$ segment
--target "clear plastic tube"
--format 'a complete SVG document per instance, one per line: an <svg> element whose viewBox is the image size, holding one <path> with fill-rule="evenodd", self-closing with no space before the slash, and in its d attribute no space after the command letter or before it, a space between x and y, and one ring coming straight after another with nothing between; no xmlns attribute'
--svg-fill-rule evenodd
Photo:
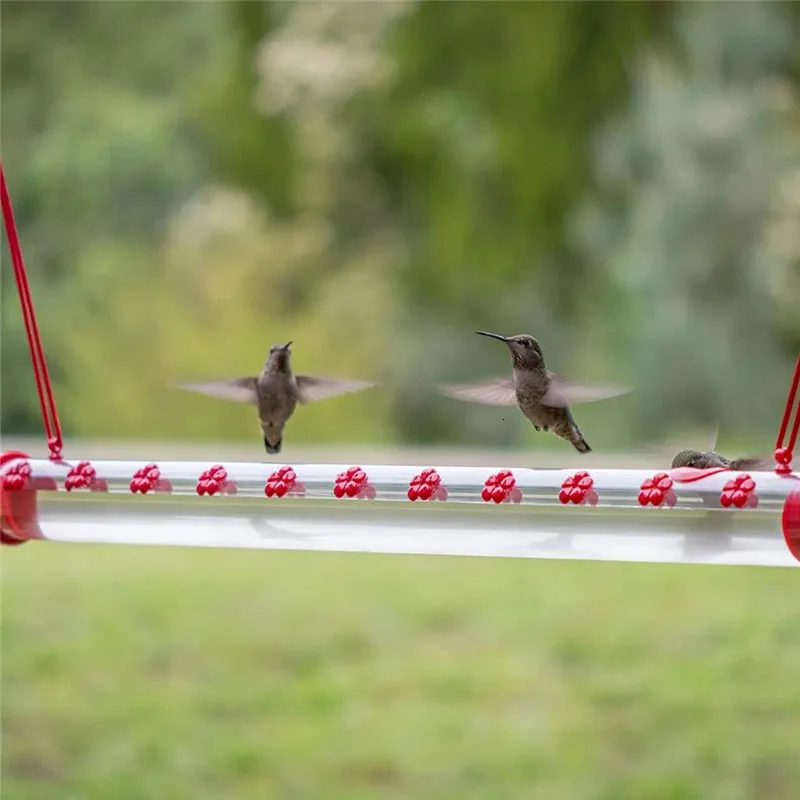
<svg viewBox="0 0 800 800"><path fill-rule="evenodd" d="M448 494L445 502L408 502L409 484L425 467L411 466L362 465L366 483L372 487L371 499L336 497L333 486L350 465L300 464L292 468L303 496L265 497L265 487L277 465L235 462L223 465L226 480L214 496L197 494L202 474L215 465L186 461L158 462L159 484L143 494L132 492L131 485L137 472L153 466L140 461L94 460L95 491L64 491L65 482L77 465L30 459L29 487L16 496L36 494L36 522L41 538L62 541L363 552L699 563L800 566L788 548L781 531L781 514L789 491L798 485L798 475L785 477L770 473L751 473L757 505L722 508L722 491L737 474L725 471L686 482L673 478L667 499L658 507L640 505L641 485L655 476L648 470L596 469L589 473L596 504L564 502L559 497L566 480L575 476L574 470L514 469L513 474L519 502L485 502L481 495L488 477L501 471L493 467L441 467L436 471ZM0 471L13 469L14 461L6 463ZM4 503L15 494L7 492Z"/></svg>

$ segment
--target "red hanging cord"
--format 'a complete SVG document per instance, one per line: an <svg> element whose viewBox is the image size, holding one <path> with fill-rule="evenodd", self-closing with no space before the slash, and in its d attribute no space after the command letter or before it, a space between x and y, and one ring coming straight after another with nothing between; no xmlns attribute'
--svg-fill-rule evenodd
<svg viewBox="0 0 800 800"><path fill-rule="evenodd" d="M798 356L781 424L776 441L776 461L779 466L783 464L786 468L786 472L790 471L790 466L800 430L800 397L798 397L798 389L800 389L800 356ZM796 412L794 423L788 439L784 444L784 438L794 410ZM797 406L795 410L795 402L797 398Z"/></svg>
<svg viewBox="0 0 800 800"><path fill-rule="evenodd" d="M45 356L37 323L17 228L14 218L11 201L2 164L0 162L0 192L2 196L2 209L5 227L30 351L32 364L51 460L60 461L63 445L62 434Z"/></svg>

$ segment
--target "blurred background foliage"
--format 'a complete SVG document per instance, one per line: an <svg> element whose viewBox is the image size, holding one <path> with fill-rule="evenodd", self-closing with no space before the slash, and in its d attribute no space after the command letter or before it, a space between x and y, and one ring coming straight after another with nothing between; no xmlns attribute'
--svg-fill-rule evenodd
<svg viewBox="0 0 800 800"><path fill-rule="evenodd" d="M720 424L724 434L763 446L772 439L800 338L800 3L637 3L278 3L229 0L215 3L4 2L2 31L2 153L67 436L243 439L254 436L255 420L243 408L175 391L175 382L256 373L271 343L294 339L296 370L383 380L387 388L311 406L292 422L294 442L456 442L516 446L533 435L518 416L440 399L429 390L433 379L471 380L508 371L507 353L472 334L476 328L539 336L552 368L577 378L624 381L638 388L628 398L582 409L582 425L596 449L635 446L692 426ZM2 431L37 433L41 424L9 261L4 250L2 281ZM559 446L553 437L537 437L536 447Z"/></svg>

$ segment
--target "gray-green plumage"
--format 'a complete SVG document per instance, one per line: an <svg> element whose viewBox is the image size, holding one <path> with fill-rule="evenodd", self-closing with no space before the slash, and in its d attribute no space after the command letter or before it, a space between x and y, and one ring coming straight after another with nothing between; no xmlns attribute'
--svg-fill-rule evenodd
<svg viewBox="0 0 800 800"><path fill-rule="evenodd" d="M238 378L197 384L184 384L180 388L235 402L248 403L256 405L266 451L270 454L278 454L281 450L285 427L298 405L374 387L375 382L339 379L294 374L291 367L290 342L282 346L272 345L263 370L258 376Z"/></svg>
<svg viewBox="0 0 800 800"><path fill-rule="evenodd" d="M688 449L679 452L673 459L671 468L686 467L701 469L723 468L735 471L770 471L774 469L774 464L766 458L756 457L744 457L730 460L715 451L699 451Z"/></svg>
<svg viewBox="0 0 800 800"><path fill-rule="evenodd" d="M609 398L627 393L631 389L612 385L592 385L575 383L553 373L547 369L541 346L534 337L524 334L509 337L478 330L479 335L487 336L505 342L511 354L513 371L511 378L500 378L472 384L456 385L442 384L438 388L441 393L463 401L501 406L518 406L537 431L549 431L571 443L581 453L592 452L576 422L569 405Z"/></svg>

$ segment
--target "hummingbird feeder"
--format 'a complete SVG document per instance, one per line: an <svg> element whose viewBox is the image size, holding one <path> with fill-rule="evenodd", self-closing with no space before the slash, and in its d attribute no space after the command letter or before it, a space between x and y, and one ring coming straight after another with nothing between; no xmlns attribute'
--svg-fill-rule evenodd
<svg viewBox="0 0 800 800"><path fill-rule="evenodd" d="M3 214L50 454L48 458L31 458L21 451L0 452L0 540L10 547L34 540L47 541L416 554L786 566L800 566L800 476L791 466L800 427L800 362L798 358L775 451L776 470L749 474L720 468L705 470L682 468L660 473L639 469L506 469L501 466L423 466L309 464L227 463L65 459L58 417L5 178L0 165Z"/></svg>

